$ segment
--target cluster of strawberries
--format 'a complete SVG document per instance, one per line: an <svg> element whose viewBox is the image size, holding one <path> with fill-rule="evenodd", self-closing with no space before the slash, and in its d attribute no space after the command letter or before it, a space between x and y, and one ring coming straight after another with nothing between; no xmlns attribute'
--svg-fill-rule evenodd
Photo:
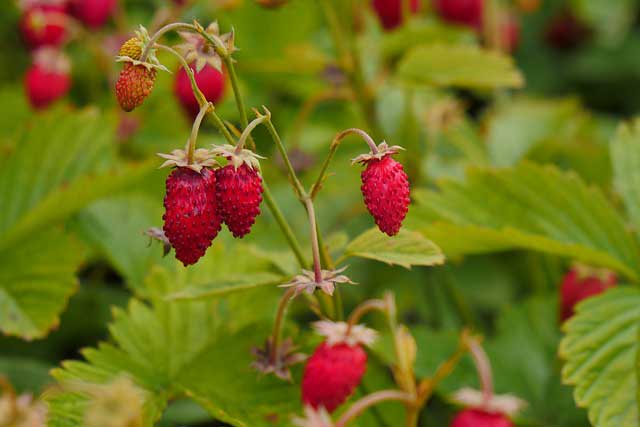
<svg viewBox="0 0 640 427"><path fill-rule="evenodd" d="M117 6L117 0L21 0L21 6L23 13L19 24L24 41L32 51L33 62L26 74L24 83L27 96L34 109L43 109L67 94L71 86L70 69L70 61L63 52L62 48L69 38L74 25L84 24L89 30L94 30L104 25L113 14Z"/></svg>

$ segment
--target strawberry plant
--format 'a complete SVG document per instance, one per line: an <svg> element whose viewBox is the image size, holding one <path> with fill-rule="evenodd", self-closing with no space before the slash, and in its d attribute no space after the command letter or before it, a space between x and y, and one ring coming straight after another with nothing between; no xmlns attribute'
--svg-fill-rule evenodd
<svg viewBox="0 0 640 427"><path fill-rule="evenodd" d="M0 427L252 426L345 427L426 426L479 427L544 426L639 427L638 381L640 226L640 122L636 114L634 41L638 38L637 1L377 0L139 0L28 0L0 5L0 36L11 48L1 53L0 158Z"/></svg>

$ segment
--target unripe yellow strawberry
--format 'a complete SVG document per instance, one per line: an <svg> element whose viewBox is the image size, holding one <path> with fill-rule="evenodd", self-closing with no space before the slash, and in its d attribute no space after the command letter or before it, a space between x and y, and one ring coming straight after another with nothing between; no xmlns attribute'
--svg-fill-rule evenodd
<svg viewBox="0 0 640 427"><path fill-rule="evenodd" d="M136 36L127 40L120 48L119 52L119 56L125 56L135 60L137 60L141 57L142 53L142 49L140 41Z"/></svg>

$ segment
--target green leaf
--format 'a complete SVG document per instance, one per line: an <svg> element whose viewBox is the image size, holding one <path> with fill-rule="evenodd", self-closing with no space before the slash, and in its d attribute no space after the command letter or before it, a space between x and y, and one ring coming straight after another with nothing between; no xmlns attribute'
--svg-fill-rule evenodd
<svg viewBox="0 0 640 427"><path fill-rule="evenodd" d="M525 163L511 169L472 169L464 183L446 180L439 183L440 191L414 191L413 196L419 204L409 212L407 225L424 233L440 245L447 256L455 257L468 254L493 252L516 248L528 249L565 256L618 271L631 278L637 278L640 257L637 243L627 231L623 220L598 189L586 186L574 173L564 173L553 167Z"/></svg>
<svg viewBox="0 0 640 427"><path fill-rule="evenodd" d="M453 86L474 89L494 89L504 87L522 87L525 79L515 66L511 57L503 54L486 50L473 46L454 44L437 44L417 47L410 51L401 61L398 68L398 76L408 84L423 84L440 87Z"/></svg>
<svg viewBox="0 0 640 427"><path fill-rule="evenodd" d="M285 282L285 278L277 274L266 272L260 273L246 273L240 274L235 277L228 277L223 280L208 283L201 285L190 287L168 296L167 299L184 300L192 300L206 298L217 298L237 292L241 292L265 286L274 286Z"/></svg>
<svg viewBox="0 0 640 427"><path fill-rule="evenodd" d="M86 362L69 361L63 363L63 368L52 371L54 377L63 383L70 381L105 383L119 375L126 374L140 387L148 392L146 421L149 426L159 418L168 400L187 396L195 400L215 418L236 426L271 426L270 418L277 415L281 421L287 418L289 413L298 411L300 406L297 387L274 378L262 376L250 368L252 360L251 347L262 344L270 332L256 325L256 313L272 313L276 298L260 295L249 300L232 298L191 301L168 301L165 296L176 293L195 283L202 283L241 265L268 265L262 260L245 259L219 245L220 249L209 254L194 268L186 269L177 266L174 272L156 265L145 282L151 298L150 305L138 299L132 299L127 310L115 309L113 322L110 326L111 343L103 343L96 349L88 349L83 352ZM87 397L73 393L65 393L49 399L52 410L49 425L55 427L78 425ZM229 260L238 260L227 267L222 261L221 253L227 254Z"/></svg>
<svg viewBox="0 0 640 427"><path fill-rule="evenodd" d="M158 197L154 198L147 194L133 193L97 201L81 212L74 224L74 229L89 243L108 259L114 267L127 281L132 288L137 289L142 287L144 279L149 272L152 265L160 261L162 250L157 243L152 242L144 233L148 228L160 224L162 216L162 199Z"/></svg>
<svg viewBox="0 0 640 427"><path fill-rule="evenodd" d="M617 191L623 198L630 219L636 231L640 231L640 119L629 124L620 126L616 137L610 145L611 155L614 172L614 184Z"/></svg>
<svg viewBox="0 0 640 427"><path fill-rule="evenodd" d="M66 305L68 299L78 286L75 272L82 259L82 252L77 243L56 228L26 240L8 250L0 251L0 330L6 334L20 336L26 339L32 339L42 337L51 329L57 326L60 313Z"/></svg>
<svg viewBox="0 0 640 427"><path fill-rule="evenodd" d="M579 406L588 408L589 418L594 427L638 427L640 423L637 398L638 392L638 327L640 323L640 292L637 288L621 287L607 291L602 295L587 299L577 306L576 314L564 326L566 334L560 345L560 354L566 361L562 371L564 382L575 386L574 397Z"/></svg>
<svg viewBox="0 0 640 427"><path fill-rule="evenodd" d="M396 236L390 237L380 231L375 227L365 232L350 242L345 251L345 257L357 257L376 260L392 265L399 265L409 269L412 265L428 266L438 265L444 263L444 256L439 247L419 233L403 229Z"/></svg>
<svg viewBox="0 0 640 427"><path fill-rule="evenodd" d="M115 147L112 140L112 132L102 116L95 110L73 111L59 109L36 116L17 142L16 147L0 171L0 264L2 268L0 275L0 331L30 339L40 337L57 324L59 315L76 285L74 273L82 259L79 246L54 227L96 199L132 186L152 172L153 164L121 167L118 171L107 172L107 168L115 161Z"/></svg>

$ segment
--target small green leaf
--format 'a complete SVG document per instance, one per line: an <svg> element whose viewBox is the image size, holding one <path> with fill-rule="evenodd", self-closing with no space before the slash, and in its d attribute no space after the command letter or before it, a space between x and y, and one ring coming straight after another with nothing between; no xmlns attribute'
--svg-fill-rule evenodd
<svg viewBox="0 0 640 427"><path fill-rule="evenodd" d="M624 200L627 212L636 231L640 231L640 119L629 124L620 126L616 137L610 145L611 155L614 172L614 180L615 188Z"/></svg>
<svg viewBox="0 0 640 427"><path fill-rule="evenodd" d="M423 84L440 87L453 86L474 89L494 89L504 87L523 87L524 79L521 73L517 70L511 57L500 53L485 50L479 47L455 44L436 44L416 47L405 56L399 65L398 74L401 79L410 84Z"/></svg>
<svg viewBox="0 0 640 427"><path fill-rule="evenodd" d="M640 324L640 291L636 288L620 287L608 291L602 295L585 300L577 306L576 314L564 325L565 335L560 346L560 355L566 362L562 371L563 380L567 383L575 386L574 397L579 406L588 408L589 418L594 427L638 427L640 423L637 398L638 388L638 328Z"/></svg>
<svg viewBox="0 0 640 427"><path fill-rule="evenodd" d="M345 257L357 257L377 260L392 265L399 265L409 269L412 265L429 266L443 264L445 259L439 247L419 233L403 229L395 236L389 237L376 228L372 228L354 239L346 248Z"/></svg>

